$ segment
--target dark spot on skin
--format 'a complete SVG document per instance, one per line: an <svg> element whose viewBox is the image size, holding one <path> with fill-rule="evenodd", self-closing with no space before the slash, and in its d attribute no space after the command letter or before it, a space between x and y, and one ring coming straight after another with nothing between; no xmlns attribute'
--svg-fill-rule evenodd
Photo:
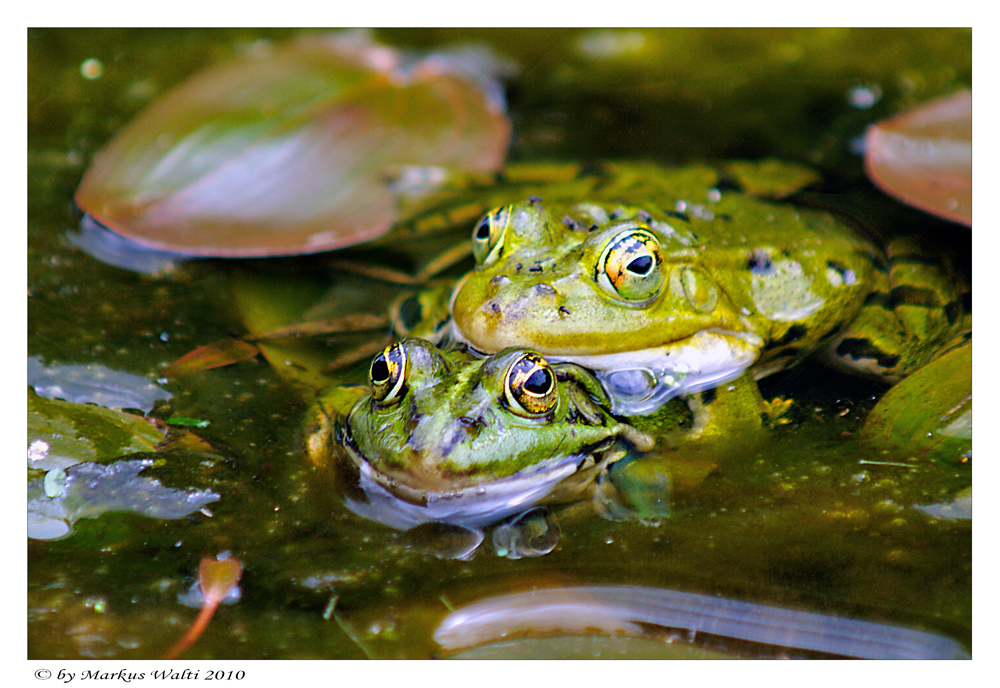
<svg viewBox="0 0 1000 688"><path fill-rule="evenodd" d="M863 358L875 360L882 368L892 368L897 365L900 359L899 355L893 355L887 354L876 347L868 339L858 338L846 338L837 347L836 351L837 355L849 357L854 360L858 360Z"/></svg>
<svg viewBox="0 0 1000 688"><path fill-rule="evenodd" d="M559 312L568 316L571 312L567 307L563 306L559 306Z"/></svg>
<svg viewBox="0 0 1000 688"><path fill-rule="evenodd" d="M588 232L593 232L599 229L599 227L597 224L593 224L588 228Z"/></svg>
<svg viewBox="0 0 1000 688"><path fill-rule="evenodd" d="M735 179L726 175L721 175L714 187L721 193L728 192L744 193L744 187Z"/></svg>
<svg viewBox="0 0 1000 688"><path fill-rule="evenodd" d="M582 165L578 174L577 173L577 178L591 177L597 177L604 178L608 177L608 172L605 166L599 162L595 161L588 161Z"/></svg>
<svg viewBox="0 0 1000 688"><path fill-rule="evenodd" d="M949 324L954 324L961 314L961 305L957 302L950 302L945 307L944 311Z"/></svg>
<svg viewBox="0 0 1000 688"><path fill-rule="evenodd" d="M643 210L639 210L637 214L640 219L647 224L652 224L652 217L647 211Z"/></svg>
<svg viewBox="0 0 1000 688"><path fill-rule="evenodd" d="M405 329L410 330L420 322L423 317L422 308L419 300L415 295L406 299L401 303L399 313L402 323Z"/></svg>
<svg viewBox="0 0 1000 688"><path fill-rule="evenodd" d="M801 338L808 332L807 328L799 324L795 324L788 329L783 336L773 342L773 345L780 346L794 342Z"/></svg>
<svg viewBox="0 0 1000 688"><path fill-rule="evenodd" d="M662 210L667 216L682 220L684 222L690 224L690 220L689 216L685 213L680 212L671 210Z"/></svg>
<svg viewBox="0 0 1000 688"><path fill-rule="evenodd" d="M755 249L748 255L746 267L753 273L759 275L768 274L772 268L772 262L770 257L767 252L759 249Z"/></svg>
<svg viewBox="0 0 1000 688"><path fill-rule="evenodd" d="M567 215L561 220L564 225L570 230L577 230L580 228L578 224L574 219Z"/></svg>
<svg viewBox="0 0 1000 688"><path fill-rule="evenodd" d="M935 308L940 307L940 300L936 293L930 289L904 285L893 288L890 293L889 299L890 307L893 308L901 304L931 308Z"/></svg>
<svg viewBox="0 0 1000 688"><path fill-rule="evenodd" d="M872 291L874 292L869 293L864 302L864 305L872 305L890 310L889 296L883 292Z"/></svg>
<svg viewBox="0 0 1000 688"><path fill-rule="evenodd" d="M530 267L529 268L529 272L537 273L541 273L544 269L539 265L535 265Z"/></svg>
<svg viewBox="0 0 1000 688"><path fill-rule="evenodd" d="M468 427L461 424L457 424L448 435L439 448L441 457L447 457L457 444L459 444L468 434Z"/></svg>
<svg viewBox="0 0 1000 688"><path fill-rule="evenodd" d="M523 268L523 264L521 263L517 263L515 266L515 268L518 272L519 271Z"/></svg>
<svg viewBox="0 0 1000 688"><path fill-rule="evenodd" d="M717 219L725 221L731 221L732 219L731 215L724 213L714 214L714 218Z"/></svg>
<svg viewBox="0 0 1000 688"><path fill-rule="evenodd" d="M703 405L709 405L716 399L717 395L717 388L712 388L708 389L701 392L701 400Z"/></svg>
<svg viewBox="0 0 1000 688"><path fill-rule="evenodd" d="M542 202L542 198L534 195L530 195L528 201L534 205L540 205Z"/></svg>
<svg viewBox="0 0 1000 688"><path fill-rule="evenodd" d="M617 219L621 216L621 212L617 210L610 212L609 218L613 220Z"/></svg>
<svg viewBox="0 0 1000 688"><path fill-rule="evenodd" d="M501 314L501 310L499 306L496 302L491 302L491 308L495 314Z"/></svg>

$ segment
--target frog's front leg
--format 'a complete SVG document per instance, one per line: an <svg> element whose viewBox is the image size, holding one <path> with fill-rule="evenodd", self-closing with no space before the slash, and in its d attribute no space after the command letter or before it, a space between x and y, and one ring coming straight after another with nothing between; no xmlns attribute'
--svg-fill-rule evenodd
<svg viewBox="0 0 1000 688"><path fill-rule="evenodd" d="M764 401L752 374L746 373L736 379L713 388L688 396L687 401L693 415L693 425L685 435L685 440L697 440L702 443L722 449L737 446L749 445L761 441L768 435L762 421L764 410Z"/></svg>
<svg viewBox="0 0 1000 688"><path fill-rule="evenodd" d="M820 353L824 361L834 367L855 374L895 383L943 354L964 344L971 336L971 308L968 299L971 292L967 280L953 267L945 254L934 251L915 238L906 237L894 240L887 246L888 270L876 271L876 284L856 317Z"/></svg>
<svg viewBox="0 0 1000 688"><path fill-rule="evenodd" d="M631 423L636 427L655 436L658 447L678 450L706 452L717 458L751 447L768 437L768 432L762 421L765 405L752 374L744 374L738 378L703 391L690 393L670 400L653 413L629 418Z"/></svg>

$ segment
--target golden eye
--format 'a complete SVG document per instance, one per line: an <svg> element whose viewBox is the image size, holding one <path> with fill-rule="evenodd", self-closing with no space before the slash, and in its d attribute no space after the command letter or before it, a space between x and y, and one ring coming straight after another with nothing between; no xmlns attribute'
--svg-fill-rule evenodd
<svg viewBox="0 0 1000 688"><path fill-rule="evenodd" d="M373 360L369 370L369 376L372 392L372 396L377 403L384 406L392 404L401 398L406 369L406 357L404 348L399 342L387 347Z"/></svg>
<svg viewBox="0 0 1000 688"><path fill-rule="evenodd" d="M615 235L608 243L600 257L597 268L597 280L608 292L625 300L642 304L649 301L659 294L665 280L662 257L659 242L654 234L646 229L633 227Z"/></svg>
<svg viewBox="0 0 1000 688"><path fill-rule="evenodd" d="M473 252L476 262L482 266L493 262L498 258L502 249L506 230L510 222L512 206L502 206L487 213L477 224L472 234Z"/></svg>
<svg viewBox="0 0 1000 688"><path fill-rule="evenodd" d="M516 414L526 416L537 416L551 411L555 406L558 399L555 374L543 356L533 352L526 352L509 367L505 380L504 390L507 406Z"/></svg>

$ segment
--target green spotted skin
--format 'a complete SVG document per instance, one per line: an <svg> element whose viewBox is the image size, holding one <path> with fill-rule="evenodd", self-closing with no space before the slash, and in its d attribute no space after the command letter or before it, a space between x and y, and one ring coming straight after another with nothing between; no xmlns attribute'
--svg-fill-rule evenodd
<svg viewBox="0 0 1000 688"><path fill-rule="evenodd" d="M971 291L967 282L952 266L946 254L935 251L913 236L892 240L886 247L888 267L882 266L874 274L875 282L857 316L840 331L823 352L826 360L836 367L894 383L914 372L936 358L962 345L971 338L972 318L968 303Z"/></svg>

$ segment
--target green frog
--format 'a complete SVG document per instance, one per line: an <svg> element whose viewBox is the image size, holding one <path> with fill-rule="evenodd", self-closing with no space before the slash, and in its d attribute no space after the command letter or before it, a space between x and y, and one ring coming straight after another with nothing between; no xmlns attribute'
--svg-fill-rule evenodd
<svg viewBox="0 0 1000 688"><path fill-rule="evenodd" d="M739 179L755 177L698 166L671 170L647 166L621 166L614 170L614 194L602 193L599 183L591 199L570 201L535 197L495 208L475 224L471 238L476 267L459 281L451 293L449 337L485 355L512 346L530 347L552 361L571 361L594 371L612 400L612 412L630 417L652 413L674 396L716 388L749 372L758 379L816 353L836 367L893 383L966 340L972 328L965 301L969 287L940 256L932 256L913 240L897 240L883 249L825 211L771 202L747 193ZM769 162L766 177L782 179L782 164Z"/></svg>
<svg viewBox="0 0 1000 688"><path fill-rule="evenodd" d="M404 529L425 521L475 527L492 523L539 503L571 501L581 495L607 465L625 455L625 446L644 451L653 448L652 438L608 413L609 401L599 382L586 370L572 363L550 363L536 351L510 347L484 359L456 351L442 351L426 340L404 337L375 356L369 368L369 385L352 404L343 387L332 390L317 403L306 449L316 465L326 464L331 453L356 469L371 509L378 510L377 502L390 505L393 515L363 514Z"/></svg>

